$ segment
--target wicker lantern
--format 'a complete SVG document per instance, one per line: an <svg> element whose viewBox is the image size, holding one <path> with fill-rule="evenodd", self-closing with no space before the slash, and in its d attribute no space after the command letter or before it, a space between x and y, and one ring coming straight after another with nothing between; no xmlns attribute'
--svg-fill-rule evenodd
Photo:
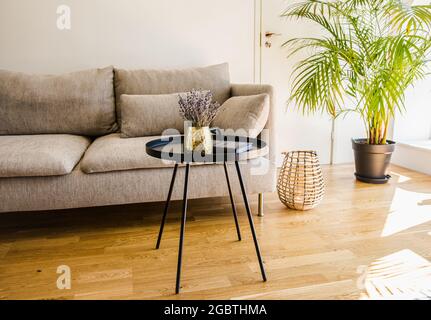
<svg viewBox="0 0 431 320"><path fill-rule="evenodd" d="M293 151L285 154L285 159L282 167L280 173L277 186L278 194L281 202L291 209L300 210L309 210L317 206L323 198L324 192L324 185L323 176L316 151Z"/></svg>

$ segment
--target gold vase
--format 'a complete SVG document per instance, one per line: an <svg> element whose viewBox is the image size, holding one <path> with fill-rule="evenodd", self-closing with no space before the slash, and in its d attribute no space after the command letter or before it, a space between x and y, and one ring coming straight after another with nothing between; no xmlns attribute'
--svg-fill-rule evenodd
<svg viewBox="0 0 431 320"><path fill-rule="evenodd" d="M213 150L213 144L212 135L209 127L200 127L190 126L185 128L184 142L184 146L186 151L193 152L197 151L206 154L212 154Z"/></svg>

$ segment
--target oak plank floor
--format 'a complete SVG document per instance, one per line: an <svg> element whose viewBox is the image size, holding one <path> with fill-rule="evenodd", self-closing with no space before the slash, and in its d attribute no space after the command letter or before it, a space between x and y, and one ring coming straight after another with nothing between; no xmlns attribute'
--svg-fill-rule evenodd
<svg viewBox="0 0 431 320"><path fill-rule="evenodd" d="M276 193L265 195L265 218L258 218L255 214L254 219L268 276L268 282L262 282L250 232L240 196L236 196L243 241L237 242L235 227L228 198L195 200L190 202L183 256L182 294L174 295L181 203L177 202L171 207L160 251L154 249L163 207L162 203L30 213L9 213L0 215L0 299L356 299L370 297L369 291L361 285L366 267L389 261L384 258L394 254L396 259L407 259L405 272L414 272L413 268L422 268L431 258L431 176L392 166L392 179L388 185L369 185L354 181L352 165L324 166L326 196L319 208L306 212L291 211L279 202ZM57 268L60 264L70 266L72 274L72 287L69 291L56 289ZM250 197L253 212L257 213L257 197ZM417 264L408 263L413 256L419 259Z"/></svg>

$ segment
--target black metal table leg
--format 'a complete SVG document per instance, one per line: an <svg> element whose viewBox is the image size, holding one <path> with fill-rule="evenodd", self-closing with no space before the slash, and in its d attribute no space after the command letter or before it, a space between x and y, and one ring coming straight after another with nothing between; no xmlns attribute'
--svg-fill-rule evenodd
<svg viewBox="0 0 431 320"><path fill-rule="evenodd" d="M158 237L156 247L156 249L159 249L162 236L166 219L167 213L169 208L170 200L171 198L174 185L177 171L178 167L178 165L176 162L174 169L172 177L168 194L168 197L165 204L164 213L162 219Z"/></svg>
<svg viewBox="0 0 431 320"><path fill-rule="evenodd" d="M241 189L245 204L245 206L249 222L252 234L259 263L263 281L267 280L265 271L263 263L261 256L258 242L250 209L246 192L239 165L238 161L235 161L235 164Z"/></svg>
<svg viewBox="0 0 431 320"><path fill-rule="evenodd" d="M239 224L237 214L233 196L230 183L228 171L226 162L224 162L224 169L229 193L232 209L234 217L236 228L239 242L240 240L241 242L241 236Z"/></svg>
<svg viewBox="0 0 431 320"><path fill-rule="evenodd" d="M181 223L180 237L179 244L178 263L177 267L176 290L176 294L178 294L180 290L181 271L182 259L182 254L184 235L186 219L187 205L188 182L190 165L189 163L186 164L185 177L184 187L183 202L182 212Z"/></svg>

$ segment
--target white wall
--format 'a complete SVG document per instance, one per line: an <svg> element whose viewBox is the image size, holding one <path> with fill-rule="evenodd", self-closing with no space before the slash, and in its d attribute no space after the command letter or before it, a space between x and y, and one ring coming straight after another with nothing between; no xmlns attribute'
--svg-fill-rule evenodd
<svg viewBox="0 0 431 320"><path fill-rule="evenodd" d="M394 125L394 139L398 141L404 141L402 142L431 139L431 77L429 77L424 80L418 82L411 88L407 91L405 104L406 108L405 112L397 114Z"/></svg>
<svg viewBox="0 0 431 320"><path fill-rule="evenodd" d="M236 82L252 82L254 74L254 0L69 0L0 0L0 68L27 72L48 73L58 73L81 69L111 65L127 68L166 68L210 65L226 61L230 63L232 80ZM57 7L62 4L69 5L71 9L71 30L58 30L57 25Z"/></svg>
<svg viewBox="0 0 431 320"><path fill-rule="evenodd" d="M398 113L394 123L394 140L399 142L393 156L393 163L397 164L401 166L425 173L431 174L431 144L425 140L431 140L431 78L429 77L424 80L417 83L414 87L409 89L406 95L406 111L402 114Z"/></svg>
<svg viewBox="0 0 431 320"><path fill-rule="evenodd" d="M340 118L337 118L335 128L334 153L334 163L336 164L353 162L354 159L351 138L366 138L366 133L363 121L360 116L356 113L349 113L344 116L340 116Z"/></svg>

